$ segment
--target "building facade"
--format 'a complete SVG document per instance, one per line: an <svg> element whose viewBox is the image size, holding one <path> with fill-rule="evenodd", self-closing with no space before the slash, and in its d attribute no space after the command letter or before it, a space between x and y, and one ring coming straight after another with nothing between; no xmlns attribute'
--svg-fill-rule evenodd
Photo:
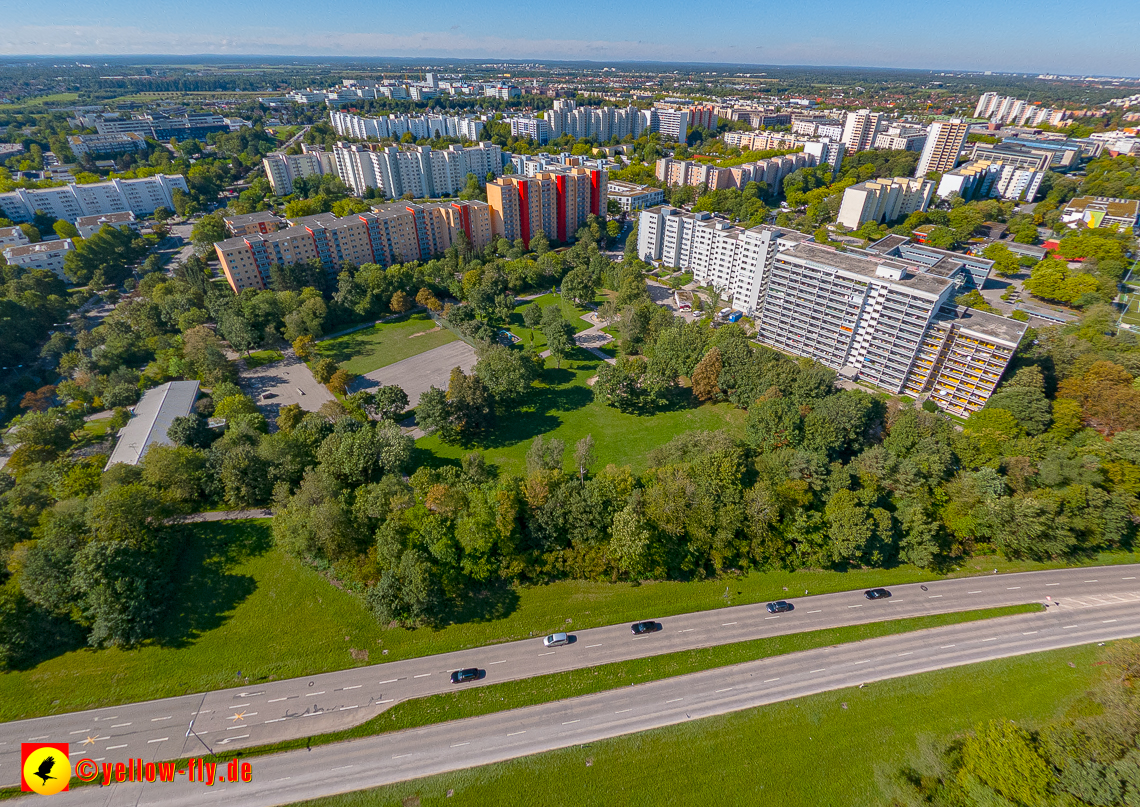
<svg viewBox="0 0 1140 807"><path fill-rule="evenodd" d="M856 230L868 221L881 222L904 218L912 213L926 210L933 194L935 185L933 181L904 177L869 180L847 188L844 192L836 222L852 230Z"/></svg>
<svg viewBox="0 0 1140 807"><path fill-rule="evenodd" d="M0 195L0 214L15 222L31 222L37 209L50 215L74 223L79 217L129 211L140 217L152 215L158 208L174 209L173 190L189 192L185 179L180 175L159 174L152 177L139 179L113 179L106 182L31 190L20 189Z"/></svg>
<svg viewBox="0 0 1140 807"><path fill-rule="evenodd" d="M379 188L387 198L397 199L410 193L415 198L428 198L457 194L466 187L468 173L473 175L483 182L487 174L502 175L502 154L499 145L484 143L471 147L453 145L445 150L435 150L428 146L414 146L403 149L393 146L384 147L339 143L333 152L337 175L358 195L364 195L369 188Z"/></svg>
<svg viewBox="0 0 1140 807"><path fill-rule="evenodd" d="M665 199L664 190L656 187L625 182L610 180L607 184L607 197L616 201L623 212L635 212L664 203Z"/></svg>
<svg viewBox="0 0 1140 807"><path fill-rule="evenodd" d="M81 238L88 238L101 230L103 226L121 227L126 226L138 233L139 226L133 213L129 211L123 212L82 217L76 220L75 225Z"/></svg>
<svg viewBox="0 0 1140 807"><path fill-rule="evenodd" d="M519 239L529 245L531 238L541 230L550 240L565 242L574 237L590 215L605 216L608 199L608 172L598 163L585 162L581 165L554 167L531 176L507 175L486 184L486 190L491 211L492 230L494 237L504 237L512 241Z"/></svg>
<svg viewBox="0 0 1140 807"><path fill-rule="evenodd" d="M841 138L848 152L855 152L869 149L873 147L883 121L883 114L864 109L847 113Z"/></svg>
<svg viewBox="0 0 1140 807"><path fill-rule="evenodd" d="M263 167L275 195L284 196L292 194L294 179L335 173L334 155L321 149L305 145L303 154L291 155L280 152L274 152L263 158Z"/></svg>
<svg viewBox="0 0 1140 807"><path fill-rule="evenodd" d="M146 150L145 136L135 132L124 133L68 136L68 144L71 150L77 157L84 154L93 155L111 155L137 152Z"/></svg>
<svg viewBox="0 0 1140 807"><path fill-rule="evenodd" d="M942 173L952 170L956 165L965 144L969 129L969 123L960 118L945 120L937 120L932 123L915 172L915 177L924 178L931 171Z"/></svg>
<svg viewBox="0 0 1140 807"><path fill-rule="evenodd" d="M8 264L26 269L34 269L51 271L60 278L64 278L64 261L66 254L74 250L74 245L70 239L62 239L55 241L45 241L4 247L2 253Z"/></svg>

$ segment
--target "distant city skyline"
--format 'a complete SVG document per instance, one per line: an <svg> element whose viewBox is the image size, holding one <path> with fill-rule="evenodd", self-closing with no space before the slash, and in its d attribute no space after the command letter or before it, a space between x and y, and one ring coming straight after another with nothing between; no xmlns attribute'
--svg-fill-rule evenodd
<svg viewBox="0 0 1140 807"><path fill-rule="evenodd" d="M235 16L232 4L214 0L156 6L136 0L97 5L70 0L36 3L20 0L8 4L7 23L0 32L0 54L8 56L153 55L253 55L294 56L625 61L836 66L1140 76L1140 7L1126 4L1099 13L1055 0L1012 0L997 6L977 0L956 2L950 14L944 5L906 6L874 0L854 6L834 0L809 0L800 4L729 3L725 0L640 2L607 8L601 16L591 9L562 8L558 17L540 14L546 9L518 0L437 1L424 12L414 3L359 4L360 13L349 13L350 5L327 6L294 0L251 0Z"/></svg>

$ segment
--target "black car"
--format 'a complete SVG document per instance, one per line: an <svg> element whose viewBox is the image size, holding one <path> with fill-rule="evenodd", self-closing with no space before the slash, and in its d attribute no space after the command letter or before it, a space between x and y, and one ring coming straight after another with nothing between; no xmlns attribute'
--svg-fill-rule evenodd
<svg viewBox="0 0 1140 807"><path fill-rule="evenodd" d="M766 608L769 613L776 614L788 612L794 610L794 606L789 602L780 600L782 601L767 603Z"/></svg>
<svg viewBox="0 0 1140 807"><path fill-rule="evenodd" d="M644 635L662 630L662 625L653 621L642 621L633 624L631 628L633 635Z"/></svg>
<svg viewBox="0 0 1140 807"><path fill-rule="evenodd" d="M890 591L884 588L876 588L865 591L864 595L867 599L871 600L884 599L892 596Z"/></svg>
<svg viewBox="0 0 1140 807"><path fill-rule="evenodd" d="M467 668L452 672L450 679L453 684L462 683L477 680L480 676L481 671L477 668Z"/></svg>

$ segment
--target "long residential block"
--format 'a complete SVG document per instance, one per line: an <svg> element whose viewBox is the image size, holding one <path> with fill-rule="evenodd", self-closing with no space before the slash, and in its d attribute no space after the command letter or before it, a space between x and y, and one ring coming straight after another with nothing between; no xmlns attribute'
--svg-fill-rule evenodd
<svg viewBox="0 0 1140 807"><path fill-rule="evenodd" d="M68 185L59 187L29 190L19 189L0 195L0 214L15 222L32 222L37 209L57 218L73 223L81 217L129 211L140 217L152 215L158 208L174 209L173 191L189 192L185 178L180 175L159 174L152 177L137 179L113 179L107 182Z"/></svg>

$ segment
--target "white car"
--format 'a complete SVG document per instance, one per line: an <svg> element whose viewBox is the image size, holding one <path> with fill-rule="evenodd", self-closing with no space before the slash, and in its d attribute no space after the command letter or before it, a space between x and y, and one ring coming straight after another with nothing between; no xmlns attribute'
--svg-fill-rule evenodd
<svg viewBox="0 0 1140 807"><path fill-rule="evenodd" d="M555 647L568 645L571 641L571 637L565 633L555 633L544 638L543 643L545 647Z"/></svg>

